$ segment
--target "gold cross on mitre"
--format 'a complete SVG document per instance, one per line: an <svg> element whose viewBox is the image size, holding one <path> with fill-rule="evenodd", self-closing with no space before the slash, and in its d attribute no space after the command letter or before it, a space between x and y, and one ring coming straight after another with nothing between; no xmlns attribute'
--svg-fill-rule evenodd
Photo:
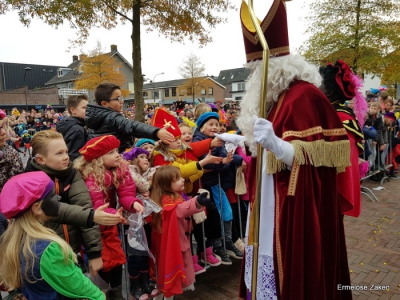
<svg viewBox="0 0 400 300"><path fill-rule="evenodd" d="M163 126L164 127L171 126L171 127L174 131L175 129L176 128L172 125L171 125L171 121L169 121L167 122L165 118L164 121L165 122Z"/></svg>

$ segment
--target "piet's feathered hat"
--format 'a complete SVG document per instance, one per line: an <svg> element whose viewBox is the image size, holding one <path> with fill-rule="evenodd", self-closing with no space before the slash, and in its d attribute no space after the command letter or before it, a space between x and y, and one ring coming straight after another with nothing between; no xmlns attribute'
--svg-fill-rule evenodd
<svg viewBox="0 0 400 300"><path fill-rule="evenodd" d="M285 1L281 0L274 0L272 6L262 22L260 21L260 26L263 32L270 50L270 56L282 56L290 54L289 45L289 41L287 21L287 17ZM251 19L247 4L242 0L241 10L240 14L247 62L254 60L261 60L263 51L262 47Z"/></svg>
<svg viewBox="0 0 400 300"><path fill-rule="evenodd" d="M174 135L174 137L180 137L181 135L181 130L180 130L178 122L176 118L164 109L161 108L156 110L153 117L152 118L152 125L161 128L166 128L167 131Z"/></svg>

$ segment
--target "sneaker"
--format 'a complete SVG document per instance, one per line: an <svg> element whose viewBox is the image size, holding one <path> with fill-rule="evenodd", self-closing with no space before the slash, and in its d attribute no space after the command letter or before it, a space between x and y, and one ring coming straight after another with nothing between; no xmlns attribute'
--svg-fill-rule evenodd
<svg viewBox="0 0 400 300"><path fill-rule="evenodd" d="M197 255L193 255L192 257L193 263L195 274L196 275L206 272L206 270L198 264L198 257Z"/></svg>
<svg viewBox="0 0 400 300"><path fill-rule="evenodd" d="M242 259L243 257L243 252L239 251L232 242L227 242L226 245L226 254L227 254L232 257L236 259Z"/></svg>
<svg viewBox="0 0 400 300"><path fill-rule="evenodd" d="M234 245L237 249L243 253L244 253L245 248L245 244L242 239L239 238L234 244Z"/></svg>
<svg viewBox="0 0 400 300"><path fill-rule="evenodd" d="M213 252L220 257L221 257L221 264L228 265L232 265L232 261L230 260L228 256L224 251L223 247L217 247L219 248L214 248Z"/></svg>
<svg viewBox="0 0 400 300"><path fill-rule="evenodd" d="M212 248L210 247L206 249L206 254L207 264L211 266L219 266L221 263L221 259L212 253ZM205 263L204 258L204 253L201 253L200 255L202 264L203 263Z"/></svg>

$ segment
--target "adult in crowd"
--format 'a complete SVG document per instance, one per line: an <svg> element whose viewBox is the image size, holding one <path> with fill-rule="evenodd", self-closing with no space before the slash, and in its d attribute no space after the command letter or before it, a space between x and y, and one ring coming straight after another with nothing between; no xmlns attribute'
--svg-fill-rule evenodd
<svg viewBox="0 0 400 300"><path fill-rule="evenodd" d="M186 101L183 101L181 97L180 97L177 99L179 100L174 103L175 104L175 108L176 108L175 112L179 115L179 113L185 109Z"/></svg>
<svg viewBox="0 0 400 300"><path fill-rule="evenodd" d="M244 278L247 289L256 294L257 299L352 299L351 290L342 291L337 288L338 285L350 285L350 280L342 214L337 185L337 172L342 172L350 163L350 146L345 129L330 102L318 88L322 82L317 67L310 64L298 55L290 55L285 2L281 0L274 0L271 8L261 24L270 49L269 69L267 83L267 119L253 118L259 111L259 93L261 85L262 61L262 48L255 34L246 3L242 2L241 15L248 66L252 71L248 83L247 92L241 105L241 115L238 121L239 127L243 132L252 153L256 156L256 142L265 148L263 165L261 184L261 206L260 233L262 237L259 242L257 291L251 290L252 272L254 215L252 210L249 217ZM244 288L240 294L241 298L247 297ZM254 177L249 182L256 182Z"/></svg>
<svg viewBox="0 0 400 300"><path fill-rule="evenodd" d="M6 115L4 111L0 109L0 192L7 181L12 177L22 172L23 170L23 164L20 156L18 152L6 143L7 138L8 126Z"/></svg>

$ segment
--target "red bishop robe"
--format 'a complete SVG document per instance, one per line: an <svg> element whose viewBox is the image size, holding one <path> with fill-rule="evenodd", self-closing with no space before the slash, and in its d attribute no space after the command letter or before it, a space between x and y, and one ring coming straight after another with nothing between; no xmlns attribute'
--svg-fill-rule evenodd
<svg viewBox="0 0 400 300"><path fill-rule="evenodd" d="M269 151L267 155L267 172L274 175L275 203L274 269L278 299L292 300L352 299L351 291L338 290L338 285L350 285L350 281L342 213L337 182L337 172L350 165L350 147L346 132L332 105L322 92L312 84L302 81L294 81L268 114L268 119L272 122L276 135L294 146L294 158L290 170Z"/></svg>

